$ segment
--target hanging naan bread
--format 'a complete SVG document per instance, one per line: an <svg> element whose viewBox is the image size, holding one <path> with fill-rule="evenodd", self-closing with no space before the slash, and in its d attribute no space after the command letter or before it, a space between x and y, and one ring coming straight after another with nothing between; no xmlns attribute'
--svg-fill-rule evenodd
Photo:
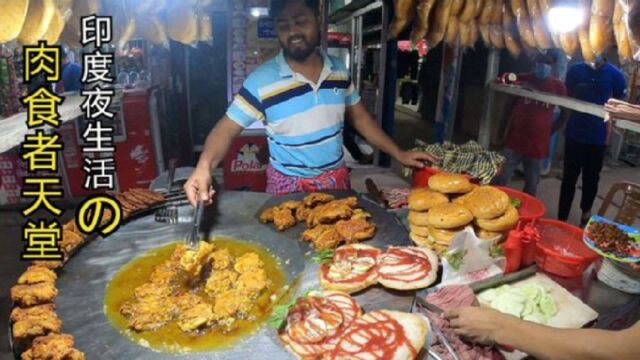
<svg viewBox="0 0 640 360"><path fill-rule="evenodd" d="M427 36L427 49L433 49L443 40L447 30L447 27L450 16L450 12L452 3L452 0L440 0L442 1L437 1L437 5L432 19L433 23L431 28Z"/></svg>
<svg viewBox="0 0 640 360"><path fill-rule="evenodd" d="M593 0L591 8L591 15L589 31L589 40L593 51L596 56L603 54L606 50L614 44L615 40L613 32L613 25L612 21L616 0Z"/></svg>
<svg viewBox="0 0 640 360"><path fill-rule="evenodd" d="M522 44L531 47L536 47L537 45L531 21L525 1L526 0L511 0L510 3L512 12L516 19L518 30Z"/></svg>
<svg viewBox="0 0 640 360"><path fill-rule="evenodd" d="M591 0L580 0L584 18L582 23L578 30L578 37L580 45L583 58L584 61L592 63L595 61L595 57L590 41L589 37L590 27L590 18Z"/></svg>
<svg viewBox="0 0 640 360"><path fill-rule="evenodd" d="M395 16L390 26L389 32L391 38L396 38L410 25L413 20L415 16L417 0L396 0L395 3Z"/></svg>
<svg viewBox="0 0 640 360"><path fill-rule="evenodd" d="M554 0L537 0L545 23L547 27L550 31L549 32L555 48L561 48L560 35L558 32L554 32L551 28L549 22L549 13L551 9L554 5Z"/></svg>
<svg viewBox="0 0 640 360"><path fill-rule="evenodd" d="M54 14L56 8L53 0L30 0L26 18L21 31L18 37L18 41L24 45L35 45L39 40L43 39L48 29Z"/></svg>
<svg viewBox="0 0 640 360"><path fill-rule="evenodd" d="M64 29L60 38L67 46L74 48L81 48L80 40L81 18L87 16L100 13L101 7L100 0L73 0L71 8L71 16ZM63 3L62 8L69 5Z"/></svg>
<svg viewBox="0 0 640 360"><path fill-rule="evenodd" d="M57 43L63 30L65 26L65 19L61 10L57 6L54 10L54 15L46 32L43 38L48 44L53 44Z"/></svg>
<svg viewBox="0 0 640 360"><path fill-rule="evenodd" d="M450 16L449 18L444 40L447 44L451 45L455 45L458 37L459 29L459 21L457 16Z"/></svg>
<svg viewBox="0 0 640 360"><path fill-rule="evenodd" d="M503 16L504 0L497 0L494 5L493 12L491 18L489 31L490 40L492 45L497 48L501 49L505 47L502 18Z"/></svg>
<svg viewBox="0 0 640 360"><path fill-rule="evenodd" d="M626 26L624 9L620 3L616 1L616 5L613 16L613 22L614 32L616 40L619 57L621 63L626 63L632 60L632 49L627 28Z"/></svg>
<svg viewBox="0 0 640 360"><path fill-rule="evenodd" d="M136 34L143 39L148 41L153 44L168 47L169 45L169 41L166 30L162 21L155 15L144 14L136 16Z"/></svg>
<svg viewBox="0 0 640 360"><path fill-rule="evenodd" d="M419 0L416 9L416 16L412 30L411 35L411 39L414 44L416 44L420 41L425 38L429 30L429 21L430 15L436 2L435 0Z"/></svg>
<svg viewBox="0 0 640 360"><path fill-rule="evenodd" d="M503 24L504 38L505 46L512 57L516 60L520 55L522 51L519 43L517 33L517 27L511 11L510 7L505 4L504 12L503 17Z"/></svg>
<svg viewBox="0 0 640 360"><path fill-rule="evenodd" d="M547 29L546 24L541 12L540 7L537 0L527 0L526 2L529 13L536 43L539 49L549 49L553 47L552 41Z"/></svg>
<svg viewBox="0 0 640 360"><path fill-rule="evenodd" d="M27 10L29 6L29 0L2 0L0 3L0 43L3 43L11 41L17 38L25 22L27 15Z"/></svg>
<svg viewBox="0 0 640 360"><path fill-rule="evenodd" d="M187 2L177 1L173 1L169 6L167 10L167 17L166 21L168 34L170 38L178 42L188 45L192 45L198 41L198 21L193 6Z"/></svg>

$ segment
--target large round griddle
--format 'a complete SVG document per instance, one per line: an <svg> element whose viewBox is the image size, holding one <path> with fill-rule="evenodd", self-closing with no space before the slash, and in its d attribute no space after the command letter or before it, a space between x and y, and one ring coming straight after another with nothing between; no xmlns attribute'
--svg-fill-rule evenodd
<svg viewBox="0 0 640 360"><path fill-rule="evenodd" d="M151 215L131 221L107 238L99 238L89 243L70 260L59 275L57 283L59 294L56 302L58 314L63 322L63 331L74 336L76 347L85 352L87 359L194 359L290 359L294 358L278 342L275 331L264 324L257 332L236 343L230 349L201 353L175 354L159 352L139 345L120 333L108 320L104 311L104 300L105 290L111 278L129 261L155 248L183 239L189 229L189 224L168 225L156 223ZM310 260L314 253L308 244L299 241L300 232L304 229L301 225L282 233L276 232L271 225L261 225L257 219L260 209L293 198L303 198L303 194L275 197L260 193L236 192L226 192L217 196L217 203L205 212L204 226L209 238L228 236L257 243L267 248L279 259L290 283L299 278L297 293L319 287L317 275L318 264ZM359 198L359 206L372 213L374 222L379 227L375 238L365 243L385 249L389 245L410 245L407 232L395 217L368 200ZM354 296L365 310L382 309L409 311L414 292L395 292L374 286ZM181 215L188 215L192 210L188 205L179 209ZM337 193L341 197L356 193Z"/></svg>

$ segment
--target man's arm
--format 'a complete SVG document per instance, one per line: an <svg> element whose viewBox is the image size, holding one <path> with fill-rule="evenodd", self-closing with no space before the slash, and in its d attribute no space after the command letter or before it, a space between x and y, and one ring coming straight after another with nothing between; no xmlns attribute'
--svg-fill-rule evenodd
<svg viewBox="0 0 640 360"><path fill-rule="evenodd" d="M380 150L388 154L405 165L420 168L424 167L424 161L435 162L435 159L429 154L421 152L410 152L401 150L382 129L367 111L361 101L353 105L347 107L348 116L351 120L353 126L367 141Z"/></svg>
<svg viewBox="0 0 640 360"><path fill-rule="evenodd" d="M184 185L184 189L190 202L195 205L197 202L197 194L199 193L202 199L207 203L211 203L213 193L210 189L211 185L211 171L221 163L228 151L234 139L239 136L244 128L225 115L218 122L207 137L204 147L196 167L189 179Z"/></svg>
<svg viewBox="0 0 640 360"><path fill-rule="evenodd" d="M540 359L567 360L579 359L584 360L603 360L608 359L631 360L640 358L640 341L636 341L640 336L640 323L636 323L632 328L620 331L610 331L591 329L559 329L524 321L512 316L500 313L491 309L476 307L466 307L446 314L457 334L475 341L486 343L496 343L513 347Z"/></svg>

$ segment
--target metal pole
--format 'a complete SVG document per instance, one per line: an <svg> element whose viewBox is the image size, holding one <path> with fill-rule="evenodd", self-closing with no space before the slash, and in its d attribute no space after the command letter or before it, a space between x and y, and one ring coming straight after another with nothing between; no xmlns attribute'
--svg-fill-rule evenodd
<svg viewBox="0 0 640 360"><path fill-rule="evenodd" d="M383 2L381 11L382 15L381 24L382 24L381 37L380 41L381 45L379 55L378 82L378 87L376 107L376 118L378 123L382 128L383 124L383 121L385 105L385 101L393 101L395 104L395 98L385 96L386 84L386 70L388 51L388 36L387 36L389 17L387 4ZM377 148L374 153L374 164L380 165L381 155L380 151Z"/></svg>
<svg viewBox="0 0 640 360"><path fill-rule="evenodd" d="M433 141L436 142L438 141L437 136L438 130L437 132L438 127L443 121L443 112L445 96L446 70L446 45L443 43L441 64L440 77L438 89L435 117L434 121L436 130L433 135Z"/></svg>
<svg viewBox="0 0 640 360"><path fill-rule="evenodd" d="M500 62L500 49L491 48L489 52L485 83L485 89L486 97L484 101L485 103L479 129L478 143L482 146L488 149L490 147L491 137L491 131L493 119L495 97L495 93L489 86L496 78L498 74Z"/></svg>
<svg viewBox="0 0 640 360"><path fill-rule="evenodd" d="M449 114L449 118L446 124L445 135L445 141L451 141L453 137L455 123L456 119L458 102L459 98L459 89L461 74L461 69L463 57L463 52L459 45L459 38L457 44L454 50L455 62L455 68L451 70L455 71L454 81L451 99L450 109Z"/></svg>

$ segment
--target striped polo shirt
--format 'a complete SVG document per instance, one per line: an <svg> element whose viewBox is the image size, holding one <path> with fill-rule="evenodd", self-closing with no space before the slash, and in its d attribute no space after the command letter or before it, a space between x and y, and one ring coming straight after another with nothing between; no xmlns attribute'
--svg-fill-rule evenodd
<svg viewBox="0 0 640 360"><path fill-rule="evenodd" d="M287 63L281 50L276 57L264 63L249 75L228 109L226 115L241 126L246 127L259 120L265 124L270 153L270 163L276 170L286 175L308 178L319 175L326 171L341 167L344 163L343 143L342 134L344 123L345 107L357 104L361 99L352 82L345 65L339 60L322 52L323 62L323 69L317 84L307 79L299 73L294 73Z"/></svg>

